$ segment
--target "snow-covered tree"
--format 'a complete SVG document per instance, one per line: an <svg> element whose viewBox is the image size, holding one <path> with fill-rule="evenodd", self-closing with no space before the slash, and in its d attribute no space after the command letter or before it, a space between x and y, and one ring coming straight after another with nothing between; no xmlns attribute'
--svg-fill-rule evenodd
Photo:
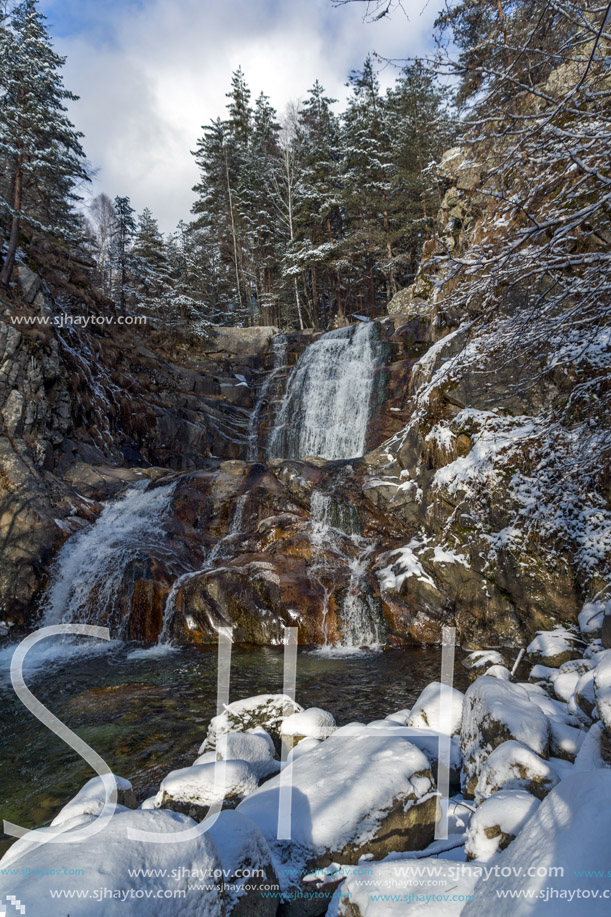
<svg viewBox="0 0 611 917"><path fill-rule="evenodd" d="M77 228L72 206L77 198L75 192L77 184L88 179L80 140L82 136L67 117L65 102L78 98L64 88L61 72L65 59L54 52L37 0L23 0L15 4L0 24L0 160L6 175L1 187L0 203L8 229L8 244L0 275L0 283L8 286L17 252L21 228L26 224L41 232L64 238Z"/></svg>

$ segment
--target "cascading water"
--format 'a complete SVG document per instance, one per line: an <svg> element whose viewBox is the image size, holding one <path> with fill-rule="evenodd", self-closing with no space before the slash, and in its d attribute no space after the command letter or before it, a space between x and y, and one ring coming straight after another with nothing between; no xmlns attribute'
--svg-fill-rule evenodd
<svg viewBox="0 0 611 917"><path fill-rule="evenodd" d="M184 565L171 547L162 540L163 522L169 508L176 483L151 488L148 481L131 486L122 497L106 506L95 522L69 539L62 547L55 563L50 587L43 608L43 625L63 623L104 623L119 630L118 637L127 622L119 623L119 614L116 603L128 565L143 557L162 559L177 574L184 570ZM95 621L91 614L95 609Z"/></svg>
<svg viewBox="0 0 611 917"><path fill-rule="evenodd" d="M378 357L377 336L379 327L373 322L341 328L323 335L303 352L288 380L286 392L269 439L268 458L303 458L311 455L333 460L355 457L364 454Z"/></svg>
<svg viewBox="0 0 611 917"><path fill-rule="evenodd" d="M324 582L325 563L324 552L330 551L351 570L348 588L341 609L342 627L340 648L358 650L365 646L370 647L379 646L383 641L379 611L374 600L367 594L366 583L368 560L375 549L375 544L368 541L360 534L358 515L349 504L319 490L313 490L311 497L311 542L320 560L310 568L310 572L324 589L323 628L325 635L325 647L329 648L326 626L329 602L329 591ZM347 538L359 553L354 557L344 549Z"/></svg>
<svg viewBox="0 0 611 917"><path fill-rule="evenodd" d="M274 382L287 365L287 339L285 335L277 335L272 340L273 361L271 370L266 377L259 391L249 425L247 449L247 461L257 461L259 457L259 430L261 415L267 403L271 388Z"/></svg>

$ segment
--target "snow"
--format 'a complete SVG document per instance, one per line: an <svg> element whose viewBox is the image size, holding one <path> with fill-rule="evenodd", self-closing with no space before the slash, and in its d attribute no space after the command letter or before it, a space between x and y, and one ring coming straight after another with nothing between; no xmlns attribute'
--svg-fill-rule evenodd
<svg viewBox="0 0 611 917"><path fill-rule="evenodd" d="M453 736L460 732L464 694L453 687L437 682L432 682L423 690L413 706L407 725L414 728L425 728L440 732L447 732Z"/></svg>
<svg viewBox="0 0 611 917"><path fill-rule="evenodd" d="M259 781L256 774L250 764L245 761L230 760L223 763L211 763L193 766L172 771L162 782L155 801L158 807L171 802L193 803L200 806L209 806L222 801L226 797L245 796L257 789Z"/></svg>
<svg viewBox="0 0 611 917"><path fill-rule="evenodd" d="M106 803L106 791L102 780L98 775L86 783L71 801L65 805L51 823L52 827L64 824L71 819L85 815L99 815ZM128 780L115 776L115 780L118 791L132 791L132 785Z"/></svg>
<svg viewBox="0 0 611 917"><path fill-rule="evenodd" d="M435 563L448 564L455 564L457 563L469 568L469 564L467 558L462 554L456 552L450 549L445 549L438 545L434 547L433 560Z"/></svg>
<svg viewBox="0 0 611 917"><path fill-rule="evenodd" d="M321 744L321 739L307 738L301 741L289 751L283 766L286 767L294 761L316 748Z"/></svg>
<svg viewBox="0 0 611 917"><path fill-rule="evenodd" d="M511 681L511 672L506 666L498 664L494 664L487 669L484 674L490 677L494 677L501 680L507 681Z"/></svg>
<svg viewBox="0 0 611 917"><path fill-rule="evenodd" d="M585 781L582 773L567 776L547 797L516 839L497 859L498 874L491 874L487 881L481 881L476 888L474 900L466 904L462 917L479 917L490 914L500 917L541 917L583 914L593 917L609 914L609 898L602 898L609 888L609 838L611 834L611 807L600 802L611 798L611 771L593 771ZM517 890L542 897L523 897L517 910L515 898L498 896L498 891ZM597 897L581 897L584 890L598 891ZM521 868L518 880L506 878ZM580 878L575 874L588 870L588 877ZM552 867L560 872L552 874Z"/></svg>
<svg viewBox="0 0 611 917"><path fill-rule="evenodd" d="M580 630L583 636L589 636L600 633L606 606L611 604L604 600L598 600L585 603L578 617L579 625Z"/></svg>
<svg viewBox="0 0 611 917"><path fill-rule="evenodd" d="M461 748L463 755L463 786L477 776L485 760L493 749L505 737L515 739L543 756L547 753L550 735L550 727L548 719L536 704L532 702L527 691L519 685L482 675L473 683L466 693L463 708L461 739Z"/></svg>
<svg viewBox="0 0 611 917"><path fill-rule="evenodd" d="M553 667L553 662L554 658L566 652L574 653L574 643L576 636L561 626L552 631L540 631L531 643L527 646L527 653L532 656L539 657Z"/></svg>
<svg viewBox="0 0 611 917"><path fill-rule="evenodd" d="M288 696L279 694L263 694L234 702L228 705L223 713L213 718L209 725L207 737L200 749L200 754L215 747L218 736L231 732L244 732L256 727L260 727L273 732L278 730L281 721L287 716L304 709Z"/></svg>
<svg viewBox="0 0 611 917"><path fill-rule="evenodd" d="M301 736L306 738L325 739L335 731L336 725L332 714L320 708L310 708L301 712L295 713L284 720L281 726L281 735L290 737Z"/></svg>
<svg viewBox="0 0 611 917"><path fill-rule="evenodd" d="M607 729L611 729L611 649L608 649L599 655L597 665L594 674L594 685L597 709L600 716Z"/></svg>
<svg viewBox="0 0 611 917"><path fill-rule="evenodd" d="M170 811L134 811L117 812L103 830L92 837L62 846L40 844L50 829L34 830L13 846L1 861L3 869L14 864L31 869L27 876L3 875L0 870L0 902L12 894L23 903L27 917L43 914L47 917L65 917L70 913L79 917L167 917L222 917L222 902L214 881L207 890L202 882L200 890L189 892L189 872L204 875L221 867L214 842L205 834L175 843L149 843L128 838L128 830L173 834L195 827L193 819ZM143 869L176 871L172 880L130 875L129 871ZM85 822L79 818L65 823L59 829L65 837L96 820L87 815ZM76 909L65 898L51 898L50 891L83 892ZM53 870L59 866L79 868L83 875L44 875L44 870ZM156 898L157 893L168 890L187 893L181 898ZM94 898L103 888L115 892L114 897Z"/></svg>
<svg viewBox="0 0 611 917"><path fill-rule="evenodd" d="M469 654L462 662L463 666L469 670L474 669L485 669L493 665L505 665L505 661L503 657L498 651L492 650L478 650Z"/></svg>
<svg viewBox="0 0 611 917"><path fill-rule="evenodd" d="M581 676L578 671L567 671L558 673L556 677L552 679L552 685L554 693L559 700L564 701L568 703L572 697L574 693Z"/></svg>
<svg viewBox="0 0 611 917"><path fill-rule="evenodd" d="M550 717L551 736L550 751L555 756L571 760L575 759L583 742L585 734L583 731L560 720L555 717Z"/></svg>
<svg viewBox="0 0 611 917"><path fill-rule="evenodd" d="M413 538L408 545L390 552L385 557L397 557L392 563L379 571L378 576L382 591L390 591L399 592L405 581L412 576L429 585L437 591L435 584L432 579L425 571L415 552L416 548L421 547L422 542Z"/></svg>
<svg viewBox="0 0 611 917"><path fill-rule="evenodd" d="M527 822L539 807L541 801L523 790L500 790L483 801L471 818L467 832L466 851L468 856L481 862L488 862L497 852L501 839L501 834L517 836ZM500 828L499 834L495 832L494 828Z"/></svg>
<svg viewBox="0 0 611 917"><path fill-rule="evenodd" d="M468 496L474 496L477 483L486 481L490 484L497 480L504 453L509 451L519 442L534 436L538 430L536 421L529 417L502 417L490 411L480 411L470 408L464 408L453 420L456 429L476 425L479 429L472 437L473 446L467 455L459 458L438 470L433 479L433 488L445 488L450 495L462 491Z"/></svg>
<svg viewBox="0 0 611 917"><path fill-rule="evenodd" d="M224 870L226 910L229 916L241 899L248 894L248 886L254 884L255 879L252 875L253 870L265 869L266 878L265 885L274 875L270 850L259 828L248 818L233 810L222 811L208 832L216 847Z"/></svg>
<svg viewBox="0 0 611 917"><path fill-rule="evenodd" d="M375 730L357 726L345 727L284 769L283 776L289 774L292 781L292 843L318 854L328 851L340 851L348 844L359 845L374 837L383 816L396 799L421 799L433 790L431 779L425 775L429 770L429 763L425 755L404 737L378 735ZM279 797L282 776L277 776L267 782L239 805L238 811L252 819L261 829L269 843L277 839Z"/></svg>
<svg viewBox="0 0 611 917"><path fill-rule="evenodd" d="M601 754L601 741L604 734L604 726L600 723L594 723L586 734L578 754L574 763L574 772L586 772L609 767L604 761Z"/></svg>
<svg viewBox="0 0 611 917"><path fill-rule="evenodd" d="M372 869L368 875L358 875L358 868L343 882L336 894L339 901L339 916L358 914L362 917L409 917L416 914L425 917L456 917L462 912L466 898L472 894L478 879L475 869L472 875L452 861L445 861L432 858L425 858L414 861L397 859L386 862L367 864ZM385 900L383 904L375 899L379 896L387 896L396 900Z"/></svg>
<svg viewBox="0 0 611 917"><path fill-rule="evenodd" d="M530 748L521 742L512 739L497 746L488 756L481 769L475 790L476 801L481 802L499 790L526 789L536 795L545 795L558 781L558 776L550 765Z"/></svg>
<svg viewBox="0 0 611 917"><path fill-rule="evenodd" d="M216 751L216 760L240 760L248 763L259 780L263 779L279 770L279 762L274 759L274 748L272 743L270 748L268 737L250 733L228 733L217 740ZM206 761L198 761L202 764Z"/></svg>

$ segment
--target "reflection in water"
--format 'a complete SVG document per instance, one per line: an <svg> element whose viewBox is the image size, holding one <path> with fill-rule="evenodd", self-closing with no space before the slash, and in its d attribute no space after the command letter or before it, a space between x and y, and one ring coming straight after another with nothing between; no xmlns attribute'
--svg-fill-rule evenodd
<svg viewBox="0 0 611 917"><path fill-rule="evenodd" d="M154 794L161 779L172 769L191 764L206 733L209 720L216 712L216 648L184 648L152 655L150 650L139 651L134 645L113 644L104 651L54 658L48 653L44 670L35 668L26 679L36 696L104 757L114 771L132 781L139 797ZM440 649L411 648L344 656L325 656L303 649L298 656L297 699L302 705L329 708L340 725L354 720L369 722L411 705L425 684L440 677ZM5 672L0 681L2 732L0 763L0 816L29 828L48 822L58 810L93 775L87 765L22 707L8 684ZM283 652L281 648L234 647L230 697L231 701L262 693L283 691Z"/></svg>

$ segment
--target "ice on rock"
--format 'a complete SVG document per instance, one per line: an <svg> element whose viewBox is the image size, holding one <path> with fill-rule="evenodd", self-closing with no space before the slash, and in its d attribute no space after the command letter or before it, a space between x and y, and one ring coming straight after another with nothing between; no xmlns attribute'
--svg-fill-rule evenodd
<svg viewBox="0 0 611 917"><path fill-rule="evenodd" d="M200 754L204 752L215 748L218 736L232 732L246 732L254 730L258 727L269 732L279 734L280 724L288 716L303 710L301 706L286 695L276 694L264 694L237 701L229 704L224 712L211 720L206 739L200 749Z"/></svg>
<svg viewBox="0 0 611 917"><path fill-rule="evenodd" d="M209 835L215 844L224 870L226 917L230 916L240 904L239 911L241 915L255 914L259 917L274 917L278 907L278 897L274 898L271 894L266 898L262 896L260 886L279 889L269 847L259 828L248 818L235 811L227 810L222 812L209 830Z"/></svg>
<svg viewBox="0 0 611 917"><path fill-rule="evenodd" d="M600 803L611 798L611 770L588 773L586 780L582 773L568 776L549 794L515 840L495 861L498 870L485 881L480 881L475 890L475 898L464 906L463 917L479 917L490 914L496 917L560 917L573 917L578 913L596 917L609 914L609 898L602 896L609 890L609 838L611 834L611 806ZM498 893L516 889L525 893L517 909L515 897L500 897ZM598 891L596 898L591 893L588 899L575 897L576 890ZM588 878L577 877L581 871L588 871ZM566 892L573 892L572 898Z"/></svg>
<svg viewBox="0 0 611 917"><path fill-rule="evenodd" d="M412 728L424 728L453 735L460 733L464 694L453 687L437 682L432 682L423 690L413 706L407 725Z"/></svg>
<svg viewBox="0 0 611 917"><path fill-rule="evenodd" d="M214 842L205 834L175 843L151 843L127 837L130 829L156 834L177 834L197 826L193 820L184 815L169 811L124 810L116 813L102 830L92 837L61 846L39 843L51 829L32 831L13 846L1 861L3 868L29 867L31 873L26 876L0 874L0 901L6 901L9 894L20 900L27 916L64 917L68 914L89 917L178 917L223 917L223 902L214 882L202 882L200 891L189 891L190 874L204 875L222 867ZM58 829L67 837L95 821L93 815L63 823ZM51 871L58 867L58 850L61 863L70 863L82 870L82 875L53 875ZM105 898L103 904L92 896L101 888L118 889L126 898ZM167 879L143 876L141 869L176 875L169 887ZM76 908L66 898L52 897L50 891L72 892L79 900ZM163 898L163 892L169 888L186 896L179 898Z"/></svg>
<svg viewBox="0 0 611 917"><path fill-rule="evenodd" d="M461 749L463 757L462 778L463 793L473 795L480 771L487 757L495 748L508 740L517 740L541 755L547 755L550 738L550 725L547 717L531 699L527 690L523 686L485 676L475 680L466 693L463 708L461 735Z"/></svg>
<svg viewBox="0 0 611 917"><path fill-rule="evenodd" d="M559 627L552 631L540 631L527 648L527 653L531 660L550 667L559 667L577 654L574 644L576 638L574 634L562 627Z"/></svg>
<svg viewBox="0 0 611 917"><path fill-rule="evenodd" d="M532 749L518 741L510 740L503 743L493 750L483 765L475 789L475 799L480 802L502 789L511 790L522 789L539 798L543 798L558 783L558 775L548 762L535 753Z"/></svg>
<svg viewBox="0 0 611 917"><path fill-rule="evenodd" d="M216 748L216 760L239 760L248 762L257 777L261 780L278 771L280 764L274 757L274 745L268 741L268 737L252 733L229 733L217 739Z"/></svg>
<svg viewBox="0 0 611 917"><path fill-rule="evenodd" d="M356 726L341 729L317 747L299 758L243 801L237 811L251 818L261 829L276 856L281 859L301 857L301 862L310 864L317 858L325 858L324 866L332 859L355 864L363 853L372 853L378 858L393 850L422 849L433 839L437 807L437 799L427 757L404 737L379 735L375 729ZM292 785L291 841L277 841L280 789L289 774Z"/></svg>
<svg viewBox="0 0 611 917"><path fill-rule="evenodd" d="M398 860L371 864L371 873L366 876L355 874L349 876L336 893L339 903L337 912L340 917L431 917L458 917L464 907L465 899L473 893L478 877L461 869L459 864L434 858L423 858L416 861ZM382 896L388 899L380 903Z"/></svg>
<svg viewBox="0 0 611 917"><path fill-rule="evenodd" d="M287 717L281 724L281 735L294 738L298 737L320 739L325 739L335 731L336 727L335 720L331 713L319 708L310 708Z"/></svg>
<svg viewBox="0 0 611 917"><path fill-rule="evenodd" d="M245 796L257 789L259 781L251 765L247 761L232 760L223 762L202 764L176 770L164 778L156 797L156 807L170 807L177 802L203 808L228 799Z"/></svg>
<svg viewBox="0 0 611 917"><path fill-rule="evenodd" d="M82 816L99 815L106 803L106 792L102 778L98 776L88 781L81 789L74 798L65 805L51 823L52 827L61 825L74 818ZM132 785L128 780L114 775L117 791L117 803L123 807L130 808L136 808L136 798L133 792Z"/></svg>
<svg viewBox="0 0 611 917"><path fill-rule="evenodd" d="M537 810L541 801L527 792L519 790L501 790L484 800L472 816L468 828L465 848L468 859L476 859L481 862L487 862L500 850L505 848L515 839L526 823Z"/></svg>

